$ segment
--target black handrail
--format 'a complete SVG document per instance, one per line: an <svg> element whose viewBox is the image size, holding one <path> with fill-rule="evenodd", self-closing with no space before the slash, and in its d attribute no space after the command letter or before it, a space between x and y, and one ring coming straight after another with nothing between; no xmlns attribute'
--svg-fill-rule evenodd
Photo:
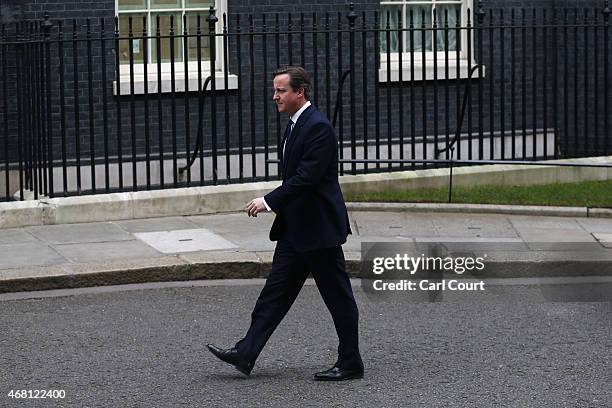
<svg viewBox="0 0 612 408"><path fill-rule="evenodd" d="M343 85L347 77L351 72L350 70L346 70L341 77L341 78L337 92L336 101L332 122L332 127L334 127L335 129L337 119L337 115L340 107L342 103L342 95Z"/></svg>
<svg viewBox="0 0 612 408"><path fill-rule="evenodd" d="M187 164L183 167L179 169L179 175L181 175L188 169L192 166L196 159L199 151L202 147L203 143L203 113L205 102L206 91L208 84L212 81L212 76L208 76L205 81L201 90L201 100L199 105L198 120L198 129L196 142L193 153L190 159Z"/></svg>
<svg viewBox="0 0 612 408"><path fill-rule="evenodd" d="M464 116L467 103L467 96L471 86L471 80L473 74L480 65L478 64L472 67L469 72L468 79L464 92L463 96L461 112L458 120L456 133L451 143L444 148L440 150L436 145L435 152L435 158L438 159L441 153L447 152L450 148L451 154L450 153L449 177L449 187L448 202L451 203L452 199L452 190L453 168L453 157L455 148L454 147L456 143L460 137L462 124Z"/></svg>
<svg viewBox="0 0 612 408"><path fill-rule="evenodd" d="M454 151L454 146L459 139L463 120L467 103L467 97L471 84L470 80L471 80L473 74L480 65L477 64L472 67L469 72L468 81L465 88L462 100L462 107L457 126L456 133L450 144L444 148L440 150L436 145L435 154L436 159L439 158L440 154L445 152L449 150ZM452 159L452 153L451 156Z"/></svg>

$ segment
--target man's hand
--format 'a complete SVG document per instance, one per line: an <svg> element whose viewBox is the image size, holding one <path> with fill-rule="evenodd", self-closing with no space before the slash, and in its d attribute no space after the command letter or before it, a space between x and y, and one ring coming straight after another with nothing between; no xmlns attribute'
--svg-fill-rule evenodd
<svg viewBox="0 0 612 408"><path fill-rule="evenodd" d="M246 211L249 216L257 217L258 212L265 212L267 211L266 207L264 203L263 197L259 197L252 200L248 203L246 207Z"/></svg>

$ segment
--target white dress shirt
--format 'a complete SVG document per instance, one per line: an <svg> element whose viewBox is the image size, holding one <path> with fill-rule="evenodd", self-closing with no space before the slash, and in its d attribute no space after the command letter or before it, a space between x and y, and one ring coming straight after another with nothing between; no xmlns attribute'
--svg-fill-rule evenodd
<svg viewBox="0 0 612 408"><path fill-rule="evenodd" d="M311 103L310 101L306 101L302 107L290 117L291 122L292 120L291 131L291 133L300 116L310 105L311 107ZM272 211L266 201L262 198L267 211ZM284 153L287 140L285 140L283 146L283 153Z"/></svg>

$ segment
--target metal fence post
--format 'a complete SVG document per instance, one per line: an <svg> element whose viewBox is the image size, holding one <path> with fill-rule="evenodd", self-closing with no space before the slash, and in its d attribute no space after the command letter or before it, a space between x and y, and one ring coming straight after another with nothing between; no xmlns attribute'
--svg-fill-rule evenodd
<svg viewBox="0 0 612 408"><path fill-rule="evenodd" d="M119 18L115 16L115 30L114 34L115 50L115 64L116 86L116 94L115 98L116 106L116 144L118 180L118 186L119 190L123 190L123 170L122 147L122 120L121 97L121 71L120 67L121 63L120 58L120 43ZM163 180L163 163L160 163L160 179ZM159 32L159 18L158 16L157 26ZM163 181L160 182L161 185L163 189ZM158 51L158 59L161 52ZM161 86L158 87L161 93ZM159 44L157 49L160 49ZM157 71L160 73L161 69ZM162 153L160 150L160 156Z"/></svg>
<svg viewBox="0 0 612 408"><path fill-rule="evenodd" d="M9 145L8 141L9 137L8 130L8 100L7 91L8 93L7 84L8 81L7 76L7 60L6 56L8 51L6 32L6 28L3 23L0 30L1 31L0 42L0 66L2 69L2 75L1 79L2 85L3 119L2 123L3 131L2 135L4 140L3 144L4 152L4 168L5 186L4 199L9 200L11 195L10 186L9 163Z"/></svg>
<svg viewBox="0 0 612 408"><path fill-rule="evenodd" d="M90 162L91 184L91 189L94 194L96 193L96 172L95 165L96 159L95 136L95 126L94 107L93 68L92 43L92 38L91 21L88 17L86 24L87 29L86 34L87 58L87 72L88 86L89 114L88 120L89 124L89 144Z"/></svg>
<svg viewBox="0 0 612 408"><path fill-rule="evenodd" d="M218 19L215 14L215 10L213 6L210 6L209 13L207 20L209 25L210 63L211 89L211 112L212 152L212 168L213 184L216 185L218 180L217 161L217 140L216 117L216 101L215 97L216 85L215 71L216 51L216 35L215 37L216 25Z"/></svg>
<svg viewBox="0 0 612 408"><path fill-rule="evenodd" d="M47 138L48 146L47 150L48 180L48 196L52 198L54 196L53 183L53 157L52 150L53 146L52 139L52 127L51 104L51 71L50 64L51 66L50 49L50 31L53 25L49 19L49 14L46 12L44 16L43 28L44 32L45 48L45 60L46 92L46 114Z"/></svg>
<svg viewBox="0 0 612 408"><path fill-rule="evenodd" d="M350 118L351 140L351 159L356 159L356 121L355 117L356 113L355 104L355 22L357 15L354 10L354 4L351 2L349 6L349 12L347 16L349 27L349 48L350 70ZM352 162L352 174L356 174L356 163ZM339 148L343 149L343 145Z"/></svg>
<svg viewBox="0 0 612 408"><path fill-rule="evenodd" d="M553 67L553 119L554 137L553 158L557 159L559 147L559 143L558 139L559 135L558 114L558 105L559 101L558 90L558 36L557 26L558 24L557 15L557 9L553 9L552 23L553 27Z"/></svg>
<svg viewBox="0 0 612 408"><path fill-rule="evenodd" d="M604 17L604 132L603 130L604 138L604 151L605 155L609 155L610 138L612 137L609 124L609 116L612 114L609 109L609 96L610 92L609 81L609 73L610 69L609 58L609 50L610 46L609 35L609 23L611 10L610 9L608 0L604 1L604 9L602 13Z"/></svg>
<svg viewBox="0 0 612 408"><path fill-rule="evenodd" d="M483 106L482 99L483 97L482 80L483 52L483 30L485 13L482 0L479 0L476 13L477 15L478 48L477 52L478 58L477 62L478 66L478 128L479 148L478 159L484 159L484 150L483 141L484 137L483 124ZM489 143L493 143L492 139Z"/></svg>

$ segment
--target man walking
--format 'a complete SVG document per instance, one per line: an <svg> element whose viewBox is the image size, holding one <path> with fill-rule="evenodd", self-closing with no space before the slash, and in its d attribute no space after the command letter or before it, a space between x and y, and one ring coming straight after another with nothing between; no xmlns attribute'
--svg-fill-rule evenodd
<svg viewBox="0 0 612 408"><path fill-rule="evenodd" d="M358 311L346 271L342 245L351 231L346 208L338 181L338 163L337 140L329 122L309 101L311 85L308 73L302 67L285 67L274 72L274 99L279 112L285 112L290 116L279 153L281 159L282 185L266 195L252 200L246 205L246 212L252 217L263 211L273 211L276 216L270 232L270 239L277 242L271 271L253 310L251 324L245 336L231 349L222 349L211 344L207 346L215 356L232 365L245 375L249 375L260 352L297 297L309 273L312 273L318 289L332 316L339 341L337 361L332 368L315 374L314 379L334 381L362 378L364 371L358 344Z"/></svg>

